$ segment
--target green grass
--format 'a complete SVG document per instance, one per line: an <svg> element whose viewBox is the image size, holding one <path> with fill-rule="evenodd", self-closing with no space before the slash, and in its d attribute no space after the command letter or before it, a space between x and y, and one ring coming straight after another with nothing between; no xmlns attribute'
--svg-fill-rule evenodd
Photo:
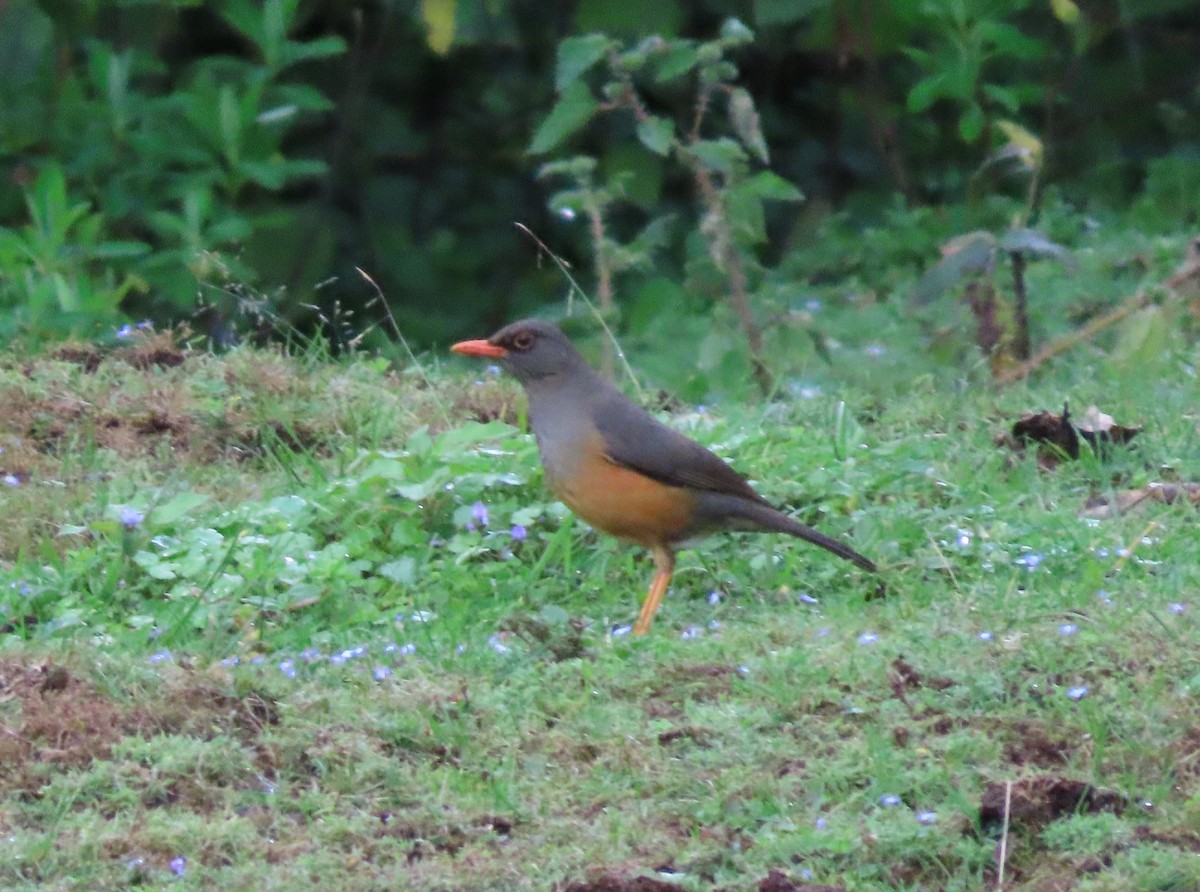
<svg viewBox="0 0 1200 892"><path fill-rule="evenodd" d="M866 341L889 345L837 383L847 360L805 371L828 395L680 414L671 422L733 460L767 496L879 561L886 586L807 545L772 536L718 536L683 554L673 587L649 637L623 636L651 576L645 555L586 530L543 492L533 441L519 432L516 389L481 369L395 373L377 359L241 349L219 356L180 350L160 336L107 354L83 348L0 360L0 473L17 479L0 490L0 888L184 888L473 889L631 888L642 874L688 889L754 889L771 871L849 889L979 889L996 882L1002 861L1006 889L1200 889L1200 678L1195 507L1152 502L1126 517L1081 518L1087 499L1200 474L1195 408L1197 348L1177 332L1151 355L1118 341L1080 349L1029 386L1000 391L965 382L879 328ZM1068 398L1078 415L1090 402L1142 430L1132 447L1046 469L995 441L1023 411L1058 407ZM1008 832L986 805L1010 792Z"/></svg>

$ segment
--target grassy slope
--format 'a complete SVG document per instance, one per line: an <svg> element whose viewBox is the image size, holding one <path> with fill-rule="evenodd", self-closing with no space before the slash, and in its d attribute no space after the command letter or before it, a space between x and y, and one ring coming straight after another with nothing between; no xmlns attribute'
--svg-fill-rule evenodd
<svg viewBox="0 0 1200 892"><path fill-rule="evenodd" d="M0 487L0 609L4 609L0 673L0 887L97 890L139 881L182 888L545 889L591 879L594 888L634 888L629 878L661 870L684 888L753 889L771 870L848 889L974 889L993 881L1003 860L1007 888L1188 889L1200 887L1200 721L1194 508L1156 503L1129 516L1087 522L1077 515L1086 498L1172 476L1195 480L1200 459L1195 414L1195 347L1173 344L1158 372L1128 375L1085 349L1063 379L1001 393L907 376L902 394L844 393L863 426L839 421L830 398L674 419L759 479L760 489L877 558L886 569L887 597L873 599L873 581L820 551L781 538L725 536L687 553L653 634L639 641L610 633L633 617L650 569L642 557L573 523L541 493L532 444L505 426L473 427L467 420L516 419L512 389L494 379L390 374L377 362L239 350L222 357L185 353L156 338L103 357L87 349L0 362L0 469L20 484ZM1059 405L1065 396L1146 426L1136 449L1043 471L992 442L1022 410ZM133 530L121 526L121 507L145 515ZM1012 827L999 826L1006 792Z"/></svg>

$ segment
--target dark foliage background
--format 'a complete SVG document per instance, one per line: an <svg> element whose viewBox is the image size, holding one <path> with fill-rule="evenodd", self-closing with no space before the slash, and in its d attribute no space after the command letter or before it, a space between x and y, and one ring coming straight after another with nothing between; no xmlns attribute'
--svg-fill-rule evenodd
<svg viewBox="0 0 1200 892"><path fill-rule="evenodd" d="M868 0L662 0L654 3L596 0L551 4L509 0L326 2L311 0L0 0L0 335L41 339L147 318L162 323L185 320L221 341L262 324L361 331L379 312L375 289L354 271L360 267L377 283L407 336L420 345L483 332L564 296L565 280L512 223L523 222L570 262L584 289L595 288L597 242L584 217L551 210L556 185L536 176L543 162L573 155L594 159L598 183L623 182L600 202L606 237L627 245L648 223L674 213L651 249L634 244L635 260L615 267L613 314L635 330L657 317L704 317L720 306L719 284L706 290L689 268L705 251L693 243L706 219L694 174L669 151L647 151L628 108L604 109L562 132L543 153L528 150L555 103L559 41L570 36L605 33L625 52L655 34L667 41L713 41L733 17L754 33L720 49L736 67L728 82L751 95L772 171L804 192L806 201L764 201L766 236L743 244L754 298L772 269L796 278L844 275L853 258L802 270L786 264L830 231L885 226L897 208L961 208L934 221L905 259L936 263L938 239L1020 215L1038 223L1045 189L1080 214L1126 211L1139 226L1169 228L1194 221L1200 204L1200 118L1196 115L1200 24L1194 4L1180 0L873 3ZM636 80L647 112L684 130L698 96L686 77L679 81ZM989 159L1012 141L1003 120L1034 134L1041 157L1031 204L1027 181ZM599 97L606 75L593 71L584 78ZM664 289L664 282L684 283L691 296ZM769 298L753 309L769 316Z"/></svg>

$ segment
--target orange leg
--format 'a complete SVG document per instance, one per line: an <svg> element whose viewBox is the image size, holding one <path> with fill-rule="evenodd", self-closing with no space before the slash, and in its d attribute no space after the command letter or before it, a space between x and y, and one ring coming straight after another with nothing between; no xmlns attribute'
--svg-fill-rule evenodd
<svg viewBox="0 0 1200 892"><path fill-rule="evenodd" d="M633 631L634 635L642 635L648 632L669 585L674 567L674 555L667 547L655 546L654 553L656 571Z"/></svg>

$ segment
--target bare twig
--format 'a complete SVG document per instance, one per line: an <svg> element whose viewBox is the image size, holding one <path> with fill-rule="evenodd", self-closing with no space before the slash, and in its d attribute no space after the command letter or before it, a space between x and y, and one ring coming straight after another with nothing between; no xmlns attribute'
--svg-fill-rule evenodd
<svg viewBox="0 0 1200 892"><path fill-rule="evenodd" d="M1028 360L1004 371L996 376L996 383L1003 385L1014 383L1027 377L1048 361L1086 341L1090 340L1102 331L1147 305L1151 296L1146 292L1138 292L1116 308L1092 320L1081 328L1055 339L1040 349Z"/></svg>
<svg viewBox="0 0 1200 892"><path fill-rule="evenodd" d="M603 218L600 208L593 204L588 210L588 216L597 276L596 293L601 313L607 318L611 317L613 306L613 281L611 264L606 242ZM614 376L614 342L606 340L603 345L601 364L603 373L610 381Z"/></svg>
<svg viewBox="0 0 1200 892"><path fill-rule="evenodd" d="M1027 260L1021 251L1011 251L1010 256L1012 270L1014 293L1014 310L1015 336L1014 351L1017 358L1023 361L1028 361L1032 354L1027 292L1024 274Z"/></svg>
<svg viewBox="0 0 1200 892"><path fill-rule="evenodd" d="M772 376L762 357L763 338L761 329L754 320L748 292L748 280L743 260L736 247L732 230L718 189L709 171L696 164L692 170L707 211L707 218L701 227L701 233L706 237L710 253L719 269L725 273L729 286L729 300L749 345L754 377L764 395L769 394L773 386Z"/></svg>
<svg viewBox="0 0 1200 892"><path fill-rule="evenodd" d="M1002 833L999 845L999 864L997 882L997 889L1003 892L1008 851L1010 820L1011 798L1013 781L1006 781Z"/></svg>

